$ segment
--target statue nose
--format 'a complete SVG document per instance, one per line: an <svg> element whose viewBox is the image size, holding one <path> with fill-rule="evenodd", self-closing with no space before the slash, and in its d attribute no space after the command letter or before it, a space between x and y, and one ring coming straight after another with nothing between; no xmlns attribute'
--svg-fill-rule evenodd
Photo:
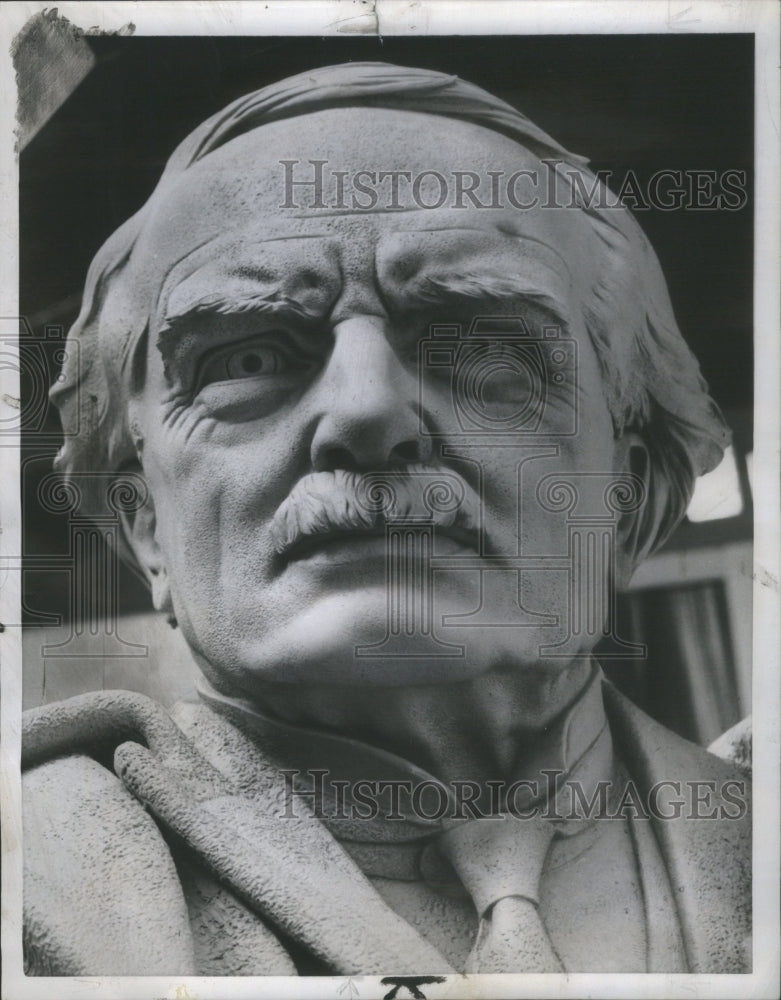
<svg viewBox="0 0 781 1000"><path fill-rule="evenodd" d="M369 471L373 469L424 461L430 457L430 440L420 434L416 366L407 364L397 355L387 337L384 321L376 315L347 319L336 327L334 347L320 384L320 415L311 446L312 465L317 472L340 468Z"/></svg>

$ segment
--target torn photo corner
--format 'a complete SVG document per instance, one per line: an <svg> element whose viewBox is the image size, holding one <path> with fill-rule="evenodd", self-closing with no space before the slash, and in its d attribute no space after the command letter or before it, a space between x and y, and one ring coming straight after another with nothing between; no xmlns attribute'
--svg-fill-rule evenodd
<svg viewBox="0 0 781 1000"><path fill-rule="evenodd" d="M4 15L3 274L0 381L4 998L400 998L650 996L775 997L779 978L779 189L778 8L771 3L612 3L294 3L7 3Z"/></svg>

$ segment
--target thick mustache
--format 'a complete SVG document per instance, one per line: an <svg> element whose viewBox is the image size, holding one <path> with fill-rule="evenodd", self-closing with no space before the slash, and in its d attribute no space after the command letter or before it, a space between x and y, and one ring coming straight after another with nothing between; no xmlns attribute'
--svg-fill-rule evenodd
<svg viewBox="0 0 781 1000"><path fill-rule="evenodd" d="M462 539L477 549L480 503L476 493L462 477L452 471L421 463L407 466L402 469L371 473L337 470L310 474L301 479L275 512L270 528L272 542L277 555L283 555L303 541L316 537L381 532L386 524L401 521L432 525Z"/></svg>

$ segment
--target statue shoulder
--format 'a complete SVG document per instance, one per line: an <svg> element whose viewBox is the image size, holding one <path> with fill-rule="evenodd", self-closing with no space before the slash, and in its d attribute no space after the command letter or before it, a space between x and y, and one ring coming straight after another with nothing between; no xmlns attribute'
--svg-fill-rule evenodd
<svg viewBox="0 0 781 1000"><path fill-rule="evenodd" d="M165 709L151 698L134 692L116 690L91 692L27 711L22 715L22 765L26 768L57 756L83 751L93 756L105 755L123 740L141 738L144 742L175 731L176 727Z"/></svg>
<svg viewBox="0 0 781 1000"><path fill-rule="evenodd" d="M153 819L100 758L101 747L111 752L109 736L113 731L116 739L134 711L155 713L162 710L148 699L122 692L119 696L100 693L37 709L24 718L23 758L27 766L23 775L25 957L30 975L137 975L142 968L145 974L179 975L193 972L193 946L184 894L170 850Z"/></svg>

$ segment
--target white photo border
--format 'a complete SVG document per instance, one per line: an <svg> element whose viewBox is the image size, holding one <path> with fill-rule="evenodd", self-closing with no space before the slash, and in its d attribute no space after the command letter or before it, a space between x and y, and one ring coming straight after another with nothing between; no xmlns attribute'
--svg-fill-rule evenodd
<svg viewBox="0 0 781 1000"><path fill-rule="evenodd" d="M774 997L779 996L779 695L781 546L779 484L779 386L781 375L780 241L781 199L779 143L779 5L772 0L532 0L523 3L488 0L272 0L265 2L200 2L171 0L102 2L57 2L58 12L80 28L114 32L132 21L135 36L367 35L640 34L752 33L755 39L755 204L755 328L755 522L753 679L755 807L754 832L754 972L746 975L577 974L557 975L452 976L431 995L438 1000L447 998L704 997ZM22 962L22 839L20 794L21 628L9 626L0 636L2 807L2 1000L80 1000L84 998L127 1000L261 1000L265 998L380 998L388 991L377 976L333 977L24 977ZM1 318L18 316L18 159L15 147L16 81L9 50L13 38L28 19L48 7L43 2L9 2L0 11L3 46L0 99L4 141L0 147L0 256ZM0 498L0 622L21 621L21 574L5 569L2 559L22 552L18 456L14 448L3 448ZM0 369L0 420L7 420L19 398L18 372L11 366Z"/></svg>

